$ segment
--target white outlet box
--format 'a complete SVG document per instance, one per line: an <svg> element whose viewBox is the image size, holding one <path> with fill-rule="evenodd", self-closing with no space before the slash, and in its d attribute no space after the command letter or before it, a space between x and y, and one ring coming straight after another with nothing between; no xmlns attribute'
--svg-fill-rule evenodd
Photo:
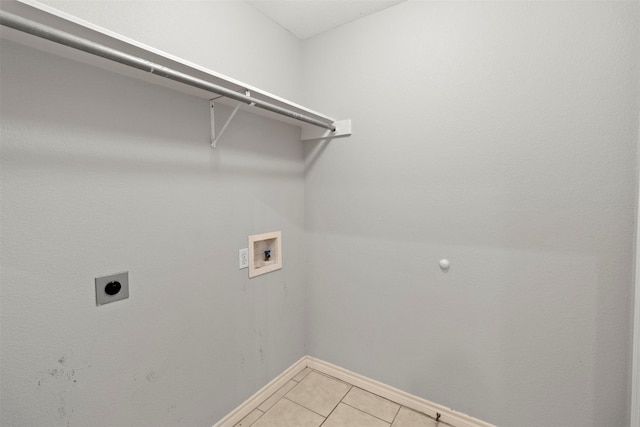
<svg viewBox="0 0 640 427"><path fill-rule="evenodd" d="M281 232L275 232L249 236L249 278L274 271L282 268Z"/></svg>
<svg viewBox="0 0 640 427"><path fill-rule="evenodd" d="M239 250L239 269L241 269L248 268L249 264L249 252L248 248L244 248Z"/></svg>

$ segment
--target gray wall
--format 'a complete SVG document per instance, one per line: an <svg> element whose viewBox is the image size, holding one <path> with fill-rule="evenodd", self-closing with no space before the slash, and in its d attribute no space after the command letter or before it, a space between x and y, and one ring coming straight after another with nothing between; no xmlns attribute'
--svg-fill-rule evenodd
<svg viewBox="0 0 640 427"><path fill-rule="evenodd" d="M354 119L354 137L307 146L306 197L308 308L308 346L310 354L501 426L625 426L629 423L633 244L635 212L635 166L638 124L640 34L640 9L637 2L431 2L409 1L306 41L303 46L305 102L338 117ZM447 274L437 267L441 257L452 261Z"/></svg>
<svg viewBox="0 0 640 427"><path fill-rule="evenodd" d="M341 118L353 118L356 133L348 139L300 146L298 129L243 112L237 116L215 152L208 149L208 106L201 100L7 42L1 47L0 286L2 425L210 425L306 352L499 425L628 425L636 146L638 133L639 8L637 2L593 3L445 3L410 1L301 43L243 2L114 2L46 1L52 5L163 50ZM237 249L245 246L247 234L282 229L285 269L250 281L237 267ZM93 277L129 269L132 297L124 302L95 308ZM451 259L451 271L443 274L436 262ZM256 31L237 31L249 21Z"/></svg>
<svg viewBox="0 0 640 427"><path fill-rule="evenodd" d="M640 424L640 251L637 249L640 248L640 202L636 207L636 224L635 257L634 282L635 282L634 303L634 319L633 342L633 359L632 363L633 367L632 375L631 379L632 383L631 399L631 426L635 427ZM637 170L637 200L640 200L640 175ZM640 131L638 137L639 148L637 152L637 163L640 168Z"/></svg>
<svg viewBox="0 0 640 427"><path fill-rule="evenodd" d="M214 152L209 146L209 102L8 42L1 43L1 228L1 404L0 426L210 426L304 354L304 163L298 128L246 113L238 114ZM299 41L245 4L225 17L222 6L192 1L182 14L171 14L173 25L193 30L182 15L212 13L211 8L220 7L216 16L225 21L253 20L258 29L250 36L280 60L281 74L263 86L290 93L297 91L295 81L286 80L287 73L297 73ZM238 270L238 248L246 247L248 234L283 230L284 269L249 281L246 270ZM130 299L96 308L93 277L126 270L130 271ZM260 85L248 74L264 79L262 71L276 65L255 68L251 51L235 51L229 41L238 31L214 38L221 26L212 26L210 48L230 57L249 83ZM142 7L155 8L156 2L137 3L138 10L118 13L115 8L132 4L111 2L113 16L152 27L155 21L146 19ZM188 34L183 36L184 52L171 52L191 59Z"/></svg>

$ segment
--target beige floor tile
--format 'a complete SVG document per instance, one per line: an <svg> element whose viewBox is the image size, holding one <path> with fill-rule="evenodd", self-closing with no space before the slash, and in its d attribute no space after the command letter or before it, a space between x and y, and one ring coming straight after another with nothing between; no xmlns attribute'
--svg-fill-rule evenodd
<svg viewBox="0 0 640 427"><path fill-rule="evenodd" d="M303 370L293 378L294 381L299 382L303 380L311 371L312 373L312 369L308 367L307 367Z"/></svg>
<svg viewBox="0 0 640 427"><path fill-rule="evenodd" d="M281 399L259 419L251 427L318 427L324 422L325 418L295 403L284 398Z"/></svg>
<svg viewBox="0 0 640 427"><path fill-rule="evenodd" d="M401 407L391 427L437 427L438 424L442 425L442 423L437 423L434 419L429 417L425 415L409 409L405 407Z"/></svg>
<svg viewBox="0 0 640 427"><path fill-rule="evenodd" d="M337 405L340 401L347 393L351 386L330 377L319 374L316 372L311 372L299 384L286 394L287 398L313 411L326 417Z"/></svg>
<svg viewBox="0 0 640 427"><path fill-rule="evenodd" d="M342 403L340 403L327 419L323 425L323 427L389 427L390 424L363 412Z"/></svg>
<svg viewBox="0 0 640 427"><path fill-rule="evenodd" d="M384 420L390 423L394 420L394 418L398 412L400 405L354 386L345 397L343 402L362 411Z"/></svg>
<svg viewBox="0 0 640 427"><path fill-rule="evenodd" d="M238 423L233 427L246 427L250 426L263 415L263 412L257 409L255 409L250 413Z"/></svg>
<svg viewBox="0 0 640 427"><path fill-rule="evenodd" d="M279 400L285 395L294 387L299 383L293 381L289 381L282 387L267 399L263 403L258 406L258 409L264 412L268 410Z"/></svg>

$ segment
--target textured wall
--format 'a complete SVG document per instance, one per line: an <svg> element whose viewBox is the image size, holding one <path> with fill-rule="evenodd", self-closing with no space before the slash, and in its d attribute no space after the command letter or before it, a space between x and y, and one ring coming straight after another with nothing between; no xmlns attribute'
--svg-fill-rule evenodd
<svg viewBox="0 0 640 427"><path fill-rule="evenodd" d="M244 112L237 115L215 151L209 147L209 102L8 42L1 43L1 228L1 407L1 426L210 426L304 354L303 148L299 141L299 129ZM248 234L283 230L284 269L249 281L246 270L238 270L238 248L246 247ZM130 299L96 308L93 277L128 269L130 276ZM273 54L290 48L271 33L297 41L264 17L261 30L251 34L256 42L270 44ZM245 67L245 78L262 76L248 54L236 53L234 65ZM287 72L298 65L293 59L276 64ZM138 22L150 28L157 23L141 17ZM189 33L181 35L181 43L189 43ZM281 77L272 84L284 88ZM237 11L228 19L242 19ZM297 47L288 54L297 59Z"/></svg>
<svg viewBox="0 0 640 427"><path fill-rule="evenodd" d="M633 244L635 213L636 150L638 134L640 10L637 2L432 2L410 1L308 40L302 45L306 102L339 118L353 118L354 137L308 146L306 180L306 225L309 235L308 264L309 308L307 316L310 354L499 425L520 426L623 426L629 423ZM451 270L444 274L437 265L441 258L451 259Z"/></svg>

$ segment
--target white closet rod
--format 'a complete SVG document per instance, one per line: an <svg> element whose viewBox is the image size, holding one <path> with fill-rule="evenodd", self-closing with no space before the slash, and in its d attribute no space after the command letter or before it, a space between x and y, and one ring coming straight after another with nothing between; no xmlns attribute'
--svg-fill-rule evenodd
<svg viewBox="0 0 640 427"><path fill-rule="evenodd" d="M194 87L208 91L254 106L335 132L336 128L333 122L328 123L281 107L226 88L149 61L103 45L27 19L4 11L0 11L0 25L8 27L79 50L129 66L144 71Z"/></svg>

